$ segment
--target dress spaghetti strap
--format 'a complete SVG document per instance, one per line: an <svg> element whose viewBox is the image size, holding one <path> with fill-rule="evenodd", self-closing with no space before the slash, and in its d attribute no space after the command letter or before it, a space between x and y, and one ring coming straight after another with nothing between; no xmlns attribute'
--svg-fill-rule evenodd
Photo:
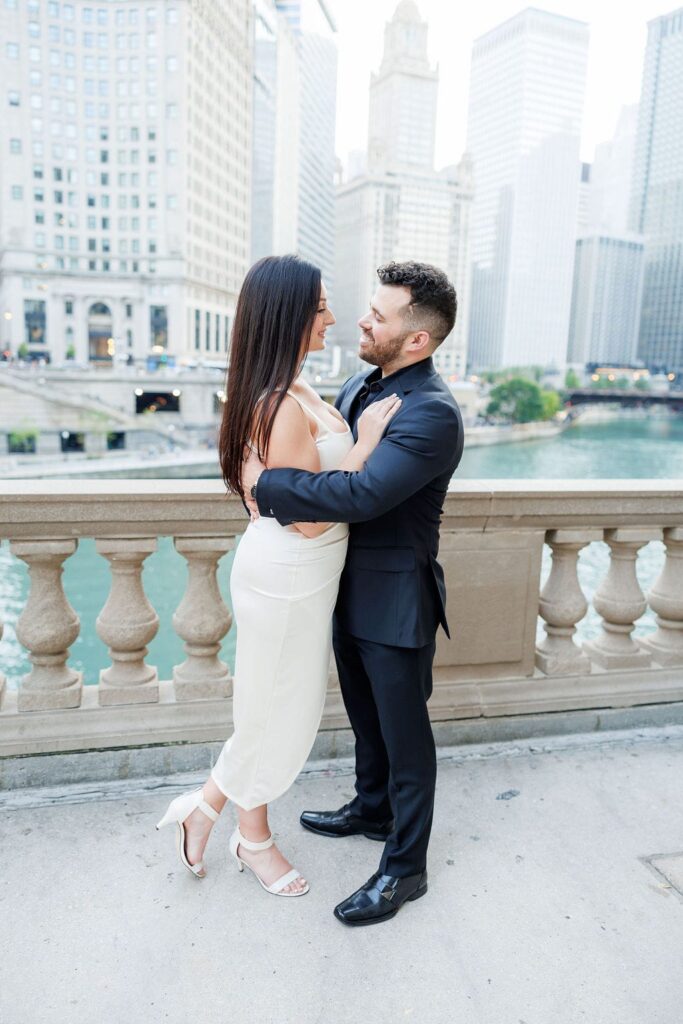
<svg viewBox="0 0 683 1024"><path fill-rule="evenodd" d="M330 429L318 414L301 400L298 396L288 389L287 394L294 398L303 410L309 413L321 426L325 432L330 432Z"/></svg>

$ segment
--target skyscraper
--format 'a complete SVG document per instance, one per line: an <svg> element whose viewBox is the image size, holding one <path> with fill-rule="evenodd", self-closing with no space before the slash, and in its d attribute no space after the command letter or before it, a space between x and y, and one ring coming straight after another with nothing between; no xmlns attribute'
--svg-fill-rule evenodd
<svg viewBox="0 0 683 1024"><path fill-rule="evenodd" d="M664 367L670 371L683 371L683 138L681 114L683 110L683 7L649 22L643 74L635 156L631 211L631 227L645 236L645 268L638 351L640 358L649 366Z"/></svg>
<svg viewBox="0 0 683 1024"><path fill-rule="evenodd" d="M438 85L438 70L430 66L427 53L428 25L421 18L414 0L401 0L392 19L385 26L383 58L378 72L371 74L368 136L368 158L372 167L390 166L394 168L401 166L432 171L434 167L434 147Z"/></svg>
<svg viewBox="0 0 683 1024"><path fill-rule="evenodd" d="M576 20L529 8L474 41L470 85L467 149L473 160L476 187L472 231L473 272L469 362L476 368L536 364L565 364L577 219L579 150L588 47L588 26Z"/></svg>
<svg viewBox="0 0 683 1024"><path fill-rule="evenodd" d="M590 363L630 364L635 360L642 295L643 265L643 237L628 231L627 223L637 107L622 107L614 137L596 147L595 158L590 168L590 182L580 184L578 237L576 243L567 362L580 366Z"/></svg>
<svg viewBox="0 0 683 1024"><path fill-rule="evenodd" d="M254 69L251 256L252 262L266 255L293 252L297 250L298 228L300 80L299 49L287 17L277 10L274 0L254 0Z"/></svg>
<svg viewBox="0 0 683 1024"><path fill-rule="evenodd" d="M611 139L596 146L591 175L591 187L587 213L587 229L620 234L629 231L629 208L633 171L634 154L638 119L638 104L633 104L621 108L614 135Z"/></svg>
<svg viewBox="0 0 683 1024"><path fill-rule="evenodd" d="M592 166L590 163L582 162L579 167L579 182L577 216L577 234L580 235L589 229L590 207L593 187L592 184Z"/></svg>
<svg viewBox="0 0 683 1024"><path fill-rule="evenodd" d="M433 264L444 270L454 282L459 298L459 311L455 329L435 352L435 364L443 373L464 374L466 367L467 324L469 313L469 226L473 184L469 160L464 156L459 165L434 171L434 141L438 76L427 60L427 26L413 0L401 0L385 31L385 49L379 72L371 78L367 171L340 185L337 192L335 314L338 320L336 335L342 345L355 348L358 337L357 319L365 312L377 283L376 268L391 260L414 260Z"/></svg>
<svg viewBox="0 0 683 1024"><path fill-rule="evenodd" d="M595 233L577 240L569 335L568 362L580 366L593 362L630 365L635 359L642 287L643 245L638 237L613 236Z"/></svg>
<svg viewBox="0 0 683 1024"><path fill-rule="evenodd" d="M70 350L80 362L107 366L117 354L145 358L150 352L224 360L237 293L249 261L251 121L251 0L149 0L144 5L116 0L94 7L83 0L10 2L0 5L0 146L4 168L0 205L0 310L10 315L12 349L25 342L30 353L62 361Z"/></svg>
<svg viewBox="0 0 683 1024"><path fill-rule="evenodd" d="M329 292L333 289L334 265L334 195L337 53L335 38L336 28L328 0L276 0L276 6L287 18L298 42L300 59L299 98L299 140L297 249L300 254L320 267Z"/></svg>

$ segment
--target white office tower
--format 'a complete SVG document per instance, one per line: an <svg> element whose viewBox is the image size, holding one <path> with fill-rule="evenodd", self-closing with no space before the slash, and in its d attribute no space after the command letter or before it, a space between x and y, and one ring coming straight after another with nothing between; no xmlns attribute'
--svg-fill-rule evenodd
<svg viewBox="0 0 683 1024"><path fill-rule="evenodd" d="M298 217L300 69L297 43L286 16L277 10L274 0L254 0L254 55L251 255L252 262L266 255L295 252L297 248Z"/></svg>
<svg viewBox="0 0 683 1024"><path fill-rule="evenodd" d="M583 162L579 166L579 182L577 216L577 235L581 235L588 230L590 216L589 212L592 192L592 164Z"/></svg>
<svg viewBox="0 0 683 1024"><path fill-rule="evenodd" d="M629 231L629 207L638 116L638 104L622 107L613 138L596 146L594 161L592 165L590 194L588 204L586 229L611 233L618 235Z"/></svg>
<svg viewBox="0 0 683 1024"><path fill-rule="evenodd" d="M641 306L643 271L643 238L628 230L628 210L638 106L622 107L614 137L596 147L595 158L590 168L590 183L586 187L582 179L579 195L579 228L575 256L568 352L568 362L580 368L590 363L632 364L635 359Z"/></svg>
<svg viewBox="0 0 683 1024"><path fill-rule="evenodd" d="M2 155L2 188L0 192L0 309L10 326L13 352L25 341L30 352L61 362L70 349L79 362L106 366L119 357L161 354L225 361L230 321L249 257L251 122L251 0L148 0L143 4L122 0L103 3L5 0L0 7L0 151Z"/></svg>
<svg viewBox="0 0 683 1024"><path fill-rule="evenodd" d="M392 19L385 27L383 59L379 71L371 75L368 138L368 154L370 166L382 166L420 168L431 171L434 166L434 148L438 83L438 69L430 66L427 53L428 25L421 19L419 11L413 0L401 0Z"/></svg>
<svg viewBox="0 0 683 1024"><path fill-rule="evenodd" d="M276 7L286 16L297 41L299 56L299 132L297 252L321 268L328 292L332 293L334 272L334 199L337 54L335 37L336 29L328 0L276 0Z"/></svg>
<svg viewBox="0 0 683 1024"><path fill-rule="evenodd" d="M334 310L338 320L336 336L346 349L356 349L359 333L358 318L368 310L370 299L378 283L376 268L390 260L432 263L445 271L456 287L460 306L455 329L434 354L436 367L445 374L465 374L469 308L469 234L473 185L470 161L465 155L459 165L436 172L432 163L438 78L427 62L427 28L412 0L402 0L385 32L385 51L379 72L371 82L367 171L338 187L336 206L336 281ZM391 132L383 122L391 117ZM411 154L410 138L416 143Z"/></svg>
<svg viewBox="0 0 683 1024"><path fill-rule="evenodd" d="M650 367L661 367L673 372L683 372L683 7L678 10L649 22L643 74L634 170L631 212L631 227L645 236L645 263L643 297L638 350L639 357Z"/></svg>
<svg viewBox="0 0 683 1024"><path fill-rule="evenodd" d="M643 243L637 236L611 236L598 233L577 239L569 335L568 362L582 368L586 363L600 363L632 365L636 354L643 274Z"/></svg>
<svg viewBox="0 0 683 1024"><path fill-rule="evenodd" d="M565 365L577 220L579 150L588 50L588 26L580 21L528 8L475 41L471 69L467 148L472 157L476 187L472 233L473 280L469 362L475 368L523 365Z"/></svg>

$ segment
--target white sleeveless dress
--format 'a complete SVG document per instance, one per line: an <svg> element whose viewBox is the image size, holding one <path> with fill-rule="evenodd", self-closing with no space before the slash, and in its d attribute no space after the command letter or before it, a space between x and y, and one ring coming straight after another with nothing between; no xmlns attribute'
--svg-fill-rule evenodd
<svg viewBox="0 0 683 1024"><path fill-rule="evenodd" d="M234 731L223 747L210 775L221 791L245 811L270 802L287 790L301 770L315 741L325 701L331 650L332 616L347 550L348 525L336 523L317 538L306 538L292 526L281 526L275 519L263 517L249 524L238 545L231 574L230 586L237 637L233 698ZM316 440L322 470L336 470L355 443L351 431L333 431L292 392L288 392L321 425Z"/></svg>

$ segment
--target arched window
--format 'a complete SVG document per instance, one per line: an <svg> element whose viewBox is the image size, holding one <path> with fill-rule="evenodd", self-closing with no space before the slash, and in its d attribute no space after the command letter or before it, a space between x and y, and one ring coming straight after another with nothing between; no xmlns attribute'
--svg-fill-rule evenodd
<svg viewBox="0 0 683 1024"><path fill-rule="evenodd" d="M114 340L112 336L112 317L110 308L104 302L96 302L89 307L88 315L89 361L101 364L111 364L114 351Z"/></svg>

